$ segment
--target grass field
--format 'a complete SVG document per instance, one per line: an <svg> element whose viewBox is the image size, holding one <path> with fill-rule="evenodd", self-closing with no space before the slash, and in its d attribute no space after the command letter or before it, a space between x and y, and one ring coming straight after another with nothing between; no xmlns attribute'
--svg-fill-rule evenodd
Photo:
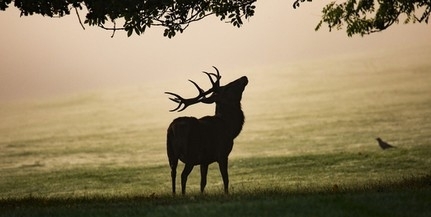
<svg viewBox="0 0 431 217"><path fill-rule="evenodd" d="M431 98L431 54L418 50L405 52L403 57L384 53L358 57L349 57L304 63L296 63L248 72L223 73L224 84L246 73L250 81L244 94L243 107L246 117L246 123L242 133L236 140L230 160L230 195L222 195L222 184L217 165L210 165L206 195L199 195L199 175L198 168L189 176L187 197L170 195L170 175L165 148L166 129L172 119L180 115L202 116L213 112L213 107L201 105L189 109L183 113L168 113L173 106L162 92L169 90L187 94L195 94L185 79L203 76L198 73L187 75L182 82L144 84L139 87L96 91L47 100L0 103L0 216L347 216L429 216L431 212ZM383 151L377 146L376 136L393 144L396 148Z"/></svg>

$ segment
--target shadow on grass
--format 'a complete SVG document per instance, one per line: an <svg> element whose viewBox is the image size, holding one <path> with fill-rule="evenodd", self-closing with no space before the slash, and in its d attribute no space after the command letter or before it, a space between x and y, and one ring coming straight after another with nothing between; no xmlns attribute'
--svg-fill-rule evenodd
<svg viewBox="0 0 431 217"><path fill-rule="evenodd" d="M72 198L52 197L48 198L29 196L11 199L6 198L0 199L0 216L311 216L407 216L428 216L431 212L429 201L431 201L431 175L405 178L401 181L373 183L365 186L359 186L348 188L341 188L335 185L330 188L317 190L304 188L295 190L288 190L276 188L260 188L237 191L229 195L219 194L192 194L184 196L179 195L173 196L169 194L159 195L154 194L148 195L134 195L117 197L113 195L105 196L104 195Z"/></svg>

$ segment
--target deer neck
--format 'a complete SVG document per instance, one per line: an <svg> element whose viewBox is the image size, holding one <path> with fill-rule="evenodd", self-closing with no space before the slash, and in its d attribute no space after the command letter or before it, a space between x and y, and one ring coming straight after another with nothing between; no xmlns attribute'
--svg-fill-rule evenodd
<svg viewBox="0 0 431 217"><path fill-rule="evenodd" d="M220 118L226 123L226 127L229 131L229 133L232 137L232 139L236 138L238 136L242 129L244 122L245 119L243 111L241 109L241 105L239 102L237 105L225 104L217 104L216 107L216 116Z"/></svg>

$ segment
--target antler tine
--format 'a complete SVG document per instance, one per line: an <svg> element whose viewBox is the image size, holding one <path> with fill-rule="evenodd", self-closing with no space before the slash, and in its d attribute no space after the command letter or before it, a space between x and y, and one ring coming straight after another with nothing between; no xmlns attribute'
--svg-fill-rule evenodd
<svg viewBox="0 0 431 217"><path fill-rule="evenodd" d="M180 100L184 100L182 97L177 94L170 92L165 92L165 94L169 94L174 96L177 98L168 98L171 100L178 103L182 101Z"/></svg>
<svg viewBox="0 0 431 217"><path fill-rule="evenodd" d="M217 78L220 79L221 77L218 69L214 66L211 66L216 70L217 74Z"/></svg>
<svg viewBox="0 0 431 217"><path fill-rule="evenodd" d="M219 87L220 85L220 81L221 77L219 73L219 70L214 66L212 67L216 70L217 74L213 73L209 73L204 71L202 72L204 73L208 76L213 86ZM216 77L216 81L213 80L212 76Z"/></svg>
<svg viewBox="0 0 431 217"><path fill-rule="evenodd" d="M221 77L218 69L214 66L213 67L216 71L217 75L216 73L217 81L216 82L218 83L216 83L219 88L220 84L220 81Z"/></svg>
<svg viewBox="0 0 431 217"><path fill-rule="evenodd" d="M205 71L201 71L204 73L208 76L212 84L216 84L215 83L211 75L217 76L213 73L209 73Z"/></svg>
<svg viewBox="0 0 431 217"><path fill-rule="evenodd" d="M177 103L178 103L178 105L175 109L169 110L171 112L176 111L178 110L179 113L180 111L184 110L187 106L182 102L185 100L180 96L177 94L170 92L165 92L165 94L167 94L175 96L177 98L168 98L171 100ZM186 106L180 110L179 111L178 109L184 104Z"/></svg>
<svg viewBox="0 0 431 217"><path fill-rule="evenodd" d="M184 103L185 106L181 109L176 111L179 112L180 112L184 110L189 106L185 104ZM175 111L175 110L174 109L174 111Z"/></svg>
<svg viewBox="0 0 431 217"><path fill-rule="evenodd" d="M191 80L189 80L197 89L199 92L198 96L197 96L193 98L188 98L186 99L177 94L170 92L165 92L165 94L168 94L174 96L169 98L170 100L175 102L179 104L178 105L175 109L170 110L170 113L171 112L175 111L180 112L184 110L189 106L200 102L207 103L212 103L215 101L213 100L208 100L212 97L208 98L206 97L207 95L216 91L220 86L220 79L221 77L217 68L213 66L214 69L216 70L217 74L213 73L204 72L209 78L212 84L212 88L208 89L210 90L205 91L195 82ZM215 80L213 79L213 75L217 79Z"/></svg>
<svg viewBox="0 0 431 217"><path fill-rule="evenodd" d="M189 79L189 80L193 85L194 83L194 86L198 89L199 93L199 96L204 93L204 90L197 85L197 83Z"/></svg>
<svg viewBox="0 0 431 217"><path fill-rule="evenodd" d="M178 105L175 109L170 110L170 112L171 112L175 111L180 112L184 110L190 105L194 104L198 102L202 99L206 97L204 96L210 92L210 91L205 92L202 88L199 87L197 83L191 80L188 80L198 89L199 93L197 97L188 99L185 99L179 95L171 92L165 92L165 94L168 94L173 96L176 98L168 98L171 100L179 104ZM182 108L180 107L183 106Z"/></svg>

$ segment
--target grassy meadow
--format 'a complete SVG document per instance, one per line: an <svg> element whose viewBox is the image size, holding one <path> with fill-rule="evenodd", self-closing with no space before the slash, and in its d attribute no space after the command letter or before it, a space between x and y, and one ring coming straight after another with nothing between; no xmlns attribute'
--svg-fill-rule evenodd
<svg viewBox="0 0 431 217"><path fill-rule="evenodd" d="M216 163L210 166L206 195L200 195L198 166L190 175L187 187L187 196L171 196L170 173L166 155L165 140L167 126L177 116L200 116L211 114L214 109L212 105L197 105L181 113L168 113L174 106L163 93L168 90L191 96L196 92L186 79L199 80L203 75L197 72L187 74L182 80L147 84L115 90L101 90L50 99L0 103L0 216L242 216L429 216L431 211L431 96L431 55L424 50L404 51L402 56L385 52L359 56L300 62L242 72L224 72L220 65L223 84L246 74L250 81L244 93L242 106L247 119L243 131L236 140L230 159L230 195L223 195L221 178ZM377 136L397 147L383 151L377 146ZM197 81L204 86L208 81Z"/></svg>

